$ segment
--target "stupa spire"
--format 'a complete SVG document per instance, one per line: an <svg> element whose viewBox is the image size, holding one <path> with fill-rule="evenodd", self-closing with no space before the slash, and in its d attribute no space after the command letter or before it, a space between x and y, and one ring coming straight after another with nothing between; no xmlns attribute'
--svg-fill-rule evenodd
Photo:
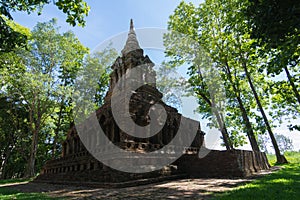
<svg viewBox="0 0 300 200"><path fill-rule="evenodd" d="M138 42L135 31L134 30L133 20L131 18L130 23L130 29L129 31L127 40L125 45L122 51L121 51L123 56L132 51L139 49L141 49Z"/></svg>
<svg viewBox="0 0 300 200"><path fill-rule="evenodd" d="M131 19L130 22L130 31L134 31L133 19Z"/></svg>

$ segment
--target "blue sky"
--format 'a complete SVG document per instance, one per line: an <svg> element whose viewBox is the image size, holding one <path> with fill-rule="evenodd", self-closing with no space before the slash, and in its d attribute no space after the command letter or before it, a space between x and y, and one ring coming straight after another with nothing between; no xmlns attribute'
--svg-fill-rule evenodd
<svg viewBox="0 0 300 200"><path fill-rule="evenodd" d="M45 6L42 15L38 16L36 13L29 15L25 13L13 13L14 20L24 26L31 28L38 22L48 21L53 17L57 18L62 31L72 30L77 36L83 44L91 49L95 48L99 43L112 36L128 30L129 24L129 20L133 18L135 27L140 28L150 27L163 28L167 27L168 18L173 12L176 7L181 2L178 0L153 0L149 1L143 0L112 0L108 1L90 0L85 1L90 5L91 9L88 17L86 17L86 25L84 28L78 27L72 27L65 23L66 16L54 6L50 5ZM203 1L191 0L194 4L198 4Z"/></svg>
<svg viewBox="0 0 300 200"><path fill-rule="evenodd" d="M108 1L90 0L85 0L91 8L89 15L86 19L86 27L72 27L65 22L66 16L53 5L46 5L40 17L35 13L28 15L25 13L12 13L14 20L21 25L31 28L35 26L37 22L41 22L48 21L53 18L58 18L58 25L61 26L61 31L65 31L72 30L83 44L93 50L96 46L115 35L128 31L129 25L129 21L132 17L136 28L144 28L148 27L157 28L167 28L167 22L169 17L180 2L180 0L153 0L149 1L143 0L112 0ZM295 132L291 134L285 127L276 128L276 133L280 133L293 138L295 149L300 149L300 137L299 133ZM189 0L185 2L192 2L197 5L204 1L200 0ZM215 138L220 136L211 136L215 133L211 133L206 136ZM203 123L202 127L206 125ZM245 148L249 149L249 146Z"/></svg>

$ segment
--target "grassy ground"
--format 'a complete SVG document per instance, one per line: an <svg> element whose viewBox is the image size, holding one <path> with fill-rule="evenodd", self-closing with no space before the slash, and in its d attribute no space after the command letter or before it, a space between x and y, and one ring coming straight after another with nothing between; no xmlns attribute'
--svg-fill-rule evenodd
<svg viewBox="0 0 300 200"><path fill-rule="evenodd" d="M28 200L32 200L36 199L39 200L53 200L54 198L49 197L44 194L38 193L22 193L15 190L6 189L4 188L0 188L0 199L3 200L19 199Z"/></svg>
<svg viewBox="0 0 300 200"><path fill-rule="evenodd" d="M7 179L3 180L0 180L0 185L4 184L15 183L27 182L33 180L31 179Z"/></svg>
<svg viewBox="0 0 300 200"><path fill-rule="evenodd" d="M244 185L237 188L231 191L224 193L216 194L214 199L227 200L237 199L248 200L258 199L283 200L300 199L300 152L287 152L285 155L290 164L283 165L283 169ZM271 164L275 164L277 158L273 155L268 156L268 157Z"/></svg>
<svg viewBox="0 0 300 200"><path fill-rule="evenodd" d="M43 200L52 200L55 198L51 198L45 195L46 194L36 193L22 193L18 191L5 188L6 187L0 187L0 199L3 200L19 199L28 200L34 199ZM11 179L7 180L0 180L0 185L15 183L19 183L24 182L31 181L31 179Z"/></svg>

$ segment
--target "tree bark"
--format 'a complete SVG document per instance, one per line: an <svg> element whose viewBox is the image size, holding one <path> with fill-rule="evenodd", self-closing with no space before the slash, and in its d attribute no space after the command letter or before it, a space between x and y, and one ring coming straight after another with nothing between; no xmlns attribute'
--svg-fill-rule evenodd
<svg viewBox="0 0 300 200"><path fill-rule="evenodd" d="M221 131L222 136L225 146L227 150L232 150L234 149L232 145L232 143L229 138L229 136L225 123L222 119L221 114L216 111L215 113L215 117L216 116L220 131Z"/></svg>
<svg viewBox="0 0 300 200"><path fill-rule="evenodd" d="M232 79L232 75L228 63L226 63L226 72L229 80L235 92L235 95L239 105L239 107L241 111L242 117L244 121L247 135L250 142L250 144L253 150L259 152L259 147L251 124L246 110L244 106L243 102L239 94L239 90L236 87Z"/></svg>
<svg viewBox="0 0 300 200"><path fill-rule="evenodd" d="M239 95L236 95L236 97L238 101L240 110L241 110L243 121L244 119L247 135L249 140L253 151L255 151L259 152L260 150L257 142L255 136L251 123L248 116L247 112L241 99Z"/></svg>
<svg viewBox="0 0 300 200"><path fill-rule="evenodd" d="M214 109L213 105L216 103L211 101L214 101L207 96L207 95L200 91L198 91L197 94L201 96L203 100L207 103L212 110L212 111L216 117L217 118L217 122L222 135L224 144L227 150L231 150L234 149L232 145L232 142L230 141L228 132L223 118L221 113L220 113L215 109ZM197 68L199 69L198 78L201 80L203 80L203 76L202 76L200 67ZM203 85L202 85L203 87L205 86Z"/></svg>
<svg viewBox="0 0 300 200"><path fill-rule="evenodd" d="M245 62L243 60L242 65L246 74L247 79L254 96L259 109L261 113L265 124L272 142L276 155L278 165L279 164L281 164L288 163L284 155L281 155L277 142L275 138L269 122L266 115L263 107L254 85L252 81L251 76L248 70Z"/></svg>
<svg viewBox="0 0 300 200"><path fill-rule="evenodd" d="M60 130L62 117L62 113L64 100L63 98L60 105L60 109L57 123L56 127L55 132L53 143L52 152L52 158L55 158L56 153L57 149L57 145L58 135Z"/></svg>
<svg viewBox="0 0 300 200"><path fill-rule="evenodd" d="M7 166L6 168L7 162L8 160L12 151L11 148L10 150L8 146L5 152L5 156L4 160L1 164L1 176L0 178L3 179L11 178L12 177L8 177L7 174Z"/></svg>
<svg viewBox="0 0 300 200"><path fill-rule="evenodd" d="M27 168L25 176L27 178L34 177L35 175L35 163L37 150L38 144L38 132L39 131L35 130L34 129L33 136L31 144L30 158L29 159Z"/></svg>
<svg viewBox="0 0 300 200"><path fill-rule="evenodd" d="M300 95L295 84L293 80L293 78L290 73L286 65L284 68L285 71L291 86L292 86L293 91L298 102L300 105Z"/></svg>
<svg viewBox="0 0 300 200"><path fill-rule="evenodd" d="M30 156L28 162L27 168L25 173L25 177L27 178L34 177L35 175L35 163L37 151L38 143L38 136L40 128L41 119L40 112L37 113L37 117L35 120L34 114L31 110L29 115L31 126L30 124L32 135L33 133L32 138L31 145Z"/></svg>
<svg viewBox="0 0 300 200"><path fill-rule="evenodd" d="M231 142L230 141L229 136L224 120L222 118L220 113L214 109L212 103L206 95L200 92L198 92L198 93L210 107L215 115L217 119L217 124L218 122L219 129L221 132L225 146L227 150L232 150L234 149Z"/></svg>

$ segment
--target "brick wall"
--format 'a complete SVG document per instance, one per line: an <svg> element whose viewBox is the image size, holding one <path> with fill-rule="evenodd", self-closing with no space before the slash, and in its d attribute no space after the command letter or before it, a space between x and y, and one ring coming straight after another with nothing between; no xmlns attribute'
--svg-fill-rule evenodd
<svg viewBox="0 0 300 200"><path fill-rule="evenodd" d="M267 159L265 153L249 151L242 150L224 151L213 150L209 150L210 152L204 158L199 158L198 154L188 154L184 155L175 162L178 168L181 172L186 173L192 177L243 177L251 175L254 172L267 169L270 167Z"/></svg>

